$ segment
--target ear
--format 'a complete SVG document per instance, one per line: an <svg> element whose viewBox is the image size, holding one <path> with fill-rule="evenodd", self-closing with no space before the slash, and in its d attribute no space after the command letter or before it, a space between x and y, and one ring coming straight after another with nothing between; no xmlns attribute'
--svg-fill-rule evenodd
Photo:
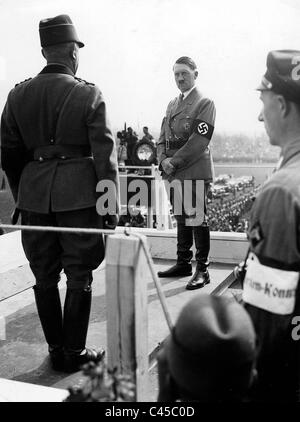
<svg viewBox="0 0 300 422"><path fill-rule="evenodd" d="M46 58L44 53L44 49L41 49L41 52L44 58Z"/></svg>
<svg viewBox="0 0 300 422"><path fill-rule="evenodd" d="M278 95L277 98L279 106L279 108L283 117L286 117L290 111L290 104L282 95Z"/></svg>
<svg viewBox="0 0 300 422"><path fill-rule="evenodd" d="M195 70L194 75L194 79L196 80L198 76L198 72L199 71Z"/></svg>
<svg viewBox="0 0 300 422"><path fill-rule="evenodd" d="M77 53L75 47L70 53L71 58L74 60L76 60L77 56Z"/></svg>

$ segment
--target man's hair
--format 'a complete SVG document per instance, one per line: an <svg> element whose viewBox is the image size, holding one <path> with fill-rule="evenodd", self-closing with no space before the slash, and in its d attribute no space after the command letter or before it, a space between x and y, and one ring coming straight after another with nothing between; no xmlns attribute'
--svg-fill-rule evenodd
<svg viewBox="0 0 300 422"><path fill-rule="evenodd" d="M145 126L142 128L148 130L148 128L149 127Z"/></svg>
<svg viewBox="0 0 300 422"><path fill-rule="evenodd" d="M76 42L66 42L68 43L64 43L48 46L43 48L44 55L47 60L54 60L60 58L66 57L67 56L74 51L75 46Z"/></svg>
<svg viewBox="0 0 300 422"><path fill-rule="evenodd" d="M197 66L195 62L190 58L186 56L182 56L176 60L175 64L184 64L188 66L193 70L196 70L197 68Z"/></svg>

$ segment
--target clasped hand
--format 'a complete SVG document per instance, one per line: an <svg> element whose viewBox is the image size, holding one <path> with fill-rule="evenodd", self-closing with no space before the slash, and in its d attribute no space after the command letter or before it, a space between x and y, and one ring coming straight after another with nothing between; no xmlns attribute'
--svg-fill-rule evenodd
<svg viewBox="0 0 300 422"><path fill-rule="evenodd" d="M161 165L164 171L167 175L170 175L174 173L176 169L175 168L173 164L171 162L171 158L167 158L162 161Z"/></svg>

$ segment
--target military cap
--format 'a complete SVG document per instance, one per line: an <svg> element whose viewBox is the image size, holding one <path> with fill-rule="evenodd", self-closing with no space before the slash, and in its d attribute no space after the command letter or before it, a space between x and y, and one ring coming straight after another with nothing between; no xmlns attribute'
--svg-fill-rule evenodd
<svg viewBox="0 0 300 422"><path fill-rule="evenodd" d="M234 299L226 297L219 297L206 294L199 294L186 304L180 313L172 334L167 338L165 346L169 369L172 378L175 382L181 397L204 401L214 400L221 396L224 400L234 394L244 394L250 385L255 361L255 332L250 317L244 308Z"/></svg>
<svg viewBox="0 0 300 422"><path fill-rule="evenodd" d="M275 50L268 53L267 60L267 70L257 90L261 91L265 91L269 90L282 95L288 100L293 102L300 103L300 51L296 50Z"/></svg>
<svg viewBox="0 0 300 422"><path fill-rule="evenodd" d="M51 18L41 20L39 24L39 31L42 48L43 47L69 42L76 42L80 48L84 47L84 43L82 43L79 39L75 28L70 17L67 15L58 15L58 16Z"/></svg>

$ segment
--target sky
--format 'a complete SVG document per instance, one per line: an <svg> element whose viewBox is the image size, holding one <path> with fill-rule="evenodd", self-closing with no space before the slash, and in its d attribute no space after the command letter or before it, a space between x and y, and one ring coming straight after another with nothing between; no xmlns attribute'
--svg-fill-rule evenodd
<svg viewBox="0 0 300 422"><path fill-rule="evenodd" d="M199 76L196 82L201 91L215 101L217 112L216 131L220 133L244 133L249 135L264 133L263 126L257 119L261 106L259 93L255 90L265 72L267 52L276 49L300 49L299 23L300 19L300 2L296 0L225 0L63 0L0 0L0 109L4 106L8 92L18 82L35 75L46 65L41 53L38 29L39 20L62 14L69 14L85 47L80 50L80 62L77 76L98 85L104 95L111 124L114 130L122 129L125 122L140 134L145 124L152 131L158 131L169 101L179 94L173 77L172 66L177 58L184 55L192 57L198 66Z"/></svg>

